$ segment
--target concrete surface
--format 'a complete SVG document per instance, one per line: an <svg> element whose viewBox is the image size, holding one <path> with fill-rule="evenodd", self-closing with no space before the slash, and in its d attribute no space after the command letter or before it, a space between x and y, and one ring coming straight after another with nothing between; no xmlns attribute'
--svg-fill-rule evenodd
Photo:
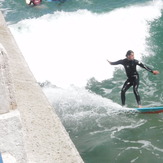
<svg viewBox="0 0 163 163"><path fill-rule="evenodd" d="M16 161L22 163L26 163L27 161L26 152L25 152L23 136L22 127L20 119L20 115L18 111L17 110L13 110L8 113L0 115L0 149L3 161L3 163L16 163Z"/></svg>

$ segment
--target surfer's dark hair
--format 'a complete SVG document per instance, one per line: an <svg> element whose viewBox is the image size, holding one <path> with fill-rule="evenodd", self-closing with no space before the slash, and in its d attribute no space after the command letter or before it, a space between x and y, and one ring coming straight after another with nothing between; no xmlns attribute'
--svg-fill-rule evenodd
<svg viewBox="0 0 163 163"><path fill-rule="evenodd" d="M126 58L127 57L131 55L131 53L135 53L131 50L128 50L126 54Z"/></svg>

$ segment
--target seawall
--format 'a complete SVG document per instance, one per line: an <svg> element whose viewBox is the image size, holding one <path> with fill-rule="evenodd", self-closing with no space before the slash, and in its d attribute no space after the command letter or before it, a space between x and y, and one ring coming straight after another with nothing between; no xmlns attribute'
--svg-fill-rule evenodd
<svg viewBox="0 0 163 163"><path fill-rule="evenodd" d="M4 163L26 163L83 163L83 161L65 129L62 124L59 118L53 110L46 97L35 79L28 66L15 41L10 31L7 26L4 17L0 11L0 79L0 136L1 134L0 143L0 152L2 156ZM37 60L36 65L37 67Z"/></svg>

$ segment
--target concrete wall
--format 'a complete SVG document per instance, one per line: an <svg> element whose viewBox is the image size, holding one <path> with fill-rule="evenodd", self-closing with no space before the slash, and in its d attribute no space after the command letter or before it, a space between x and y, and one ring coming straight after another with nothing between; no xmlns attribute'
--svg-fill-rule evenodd
<svg viewBox="0 0 163 163"><path fill-rule="evenodd" d="M1 92L3 89L6 94L4 99L7 99L6 104L6 109L3 108L3 104L4 103L0 102L0 110L6 110L0 116L0 134L3 135L0 139L0 151L4 160L7 154L17 163L82 163L83 161L58 117L54 112L48 101L34 77L30 70L21 53L14 39L6 25L5 21L2 14L0 12L0 49L3 53L7 59L7 68L1 70L8 73L2 74L3 77L8 79L4 82L0 83L0 101L3 101L1 96ZM36 65L37 67L37 60Z"/></svg>

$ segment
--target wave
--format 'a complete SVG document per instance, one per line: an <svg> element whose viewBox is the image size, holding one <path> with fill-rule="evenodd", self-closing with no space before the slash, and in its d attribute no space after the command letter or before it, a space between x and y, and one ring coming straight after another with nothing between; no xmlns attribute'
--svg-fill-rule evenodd
<svg viewBox="0 0 163 163"><path fill-rule="evenodd" d="M146 39L151 36L149 35L150 22L154 21L160 17L163 1L154 1L143 5L137 5L124 8L120 8L107 13L100 14L92 13L87 10L79 10L75 12L55 12L52 14L48 14L38 18L27 19L19 22L17 24L11 25L9 27L17 42L34 75L38 81L42 81L49 80L58 86L65 87L71 84L79 86L84 86L89 78L94 77L99 80L103 80L113 76L114 68L109 66L105 59L116 60L123 57L128 49L132 49L136 53L136 58L141 59L141 55L148 55Z"/></svg>
<svg viewBox="0 0 163 163"><path fill-rule="evenodd" d="M86 89L72 86L70 86L70 87L66 89L55 87L43 87L43 91L51 104L55 110L54 110L61 119L64 125L68 129L75 130L79 131L82 127L81 125L86 126L90 129L91 134L95 128L96 132L98 127L99 128L103 130L105 130L105 123L106 121L108 126L108 119L110 122L110 124L114 123L115 125L115 120L121 113L121 117L125 119L127 114L135 114L136 111L133 110L128 108L124 108L120 105L106 98L104 98L87 90Z"/></svg>

